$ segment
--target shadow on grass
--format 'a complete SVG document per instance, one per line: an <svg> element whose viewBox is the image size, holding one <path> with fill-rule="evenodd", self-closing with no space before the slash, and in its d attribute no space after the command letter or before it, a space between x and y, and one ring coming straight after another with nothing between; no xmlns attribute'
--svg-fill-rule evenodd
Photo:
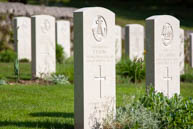
<svg viewBox="0 0 193 129"><path fill-rule="evenodd" d="M28 128L39 128L54 129L52 128L57 129L74 129L74 125L70 124L64 124L66 123L62 124L62 123L51 122L45 121L47 122L42 122L36 121L38 122L26 121L22 122L16 121L0 121L0 127L9 126L25 127Z"/></svg>
<svg viewBox="0 0 193 129"><path fill-rule="evenodd" d="M74 118L74 114L72 113L57 112L56 112L38 112L34 113L30 113L29 115L35 117L57 117L70 118Z"/></svg>

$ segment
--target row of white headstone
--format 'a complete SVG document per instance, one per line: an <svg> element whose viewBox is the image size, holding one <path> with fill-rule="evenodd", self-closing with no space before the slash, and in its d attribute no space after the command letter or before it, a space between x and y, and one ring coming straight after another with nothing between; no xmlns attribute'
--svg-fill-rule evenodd
<svg viewBox="0 0 193 129"><path fill-rule="evenodd" d="M17 52L18 57L19 61L21 59L28 59L30 62L33 55L31 55L31 50L33 50L33 48L31 49L36 40L35 39L31 40L31 37L36 37L35 34L36 29L33 34L31 31L31 19L27 17L17 17L15 18L14 19L14 30L15 48ZM128 57L132 60L136 58L140 59L138 58L144 59L144 28L142 25L136 24L127 24L125 28L125 52ZM64 53L66 57L70 57L70 22L64 20L60 20L56 22L56 32L55 30L56 38L56 42L63 46L64 50ZM120 62L122 55L122 50L121 27L117 25L115 27L115 50L116 62ZM180 28L180 37L181 41L180 48L180 73L183 74L184 72L184 30ZM47 16L43 15L39 15L39 17L43 17L44 20L39 24L42 24L41 27L44 26L48 28L49 28L50 24L50 21L46 20L45 20ZM43 69L39 72L37 68L38 73L45 73L49 72L48 67L48 65L40 65L43 66L39 69ZM53 37L53 32L49 32L50 33ZM44 33L45 31L44 29L43 31L39 31ZM47 52L50 49L46 49ZM34 42L34 43L31 44L31 42ZM45 60L44 64L47 61ZM52 70L50 72L54 72ZM45 66L45 68L42 67ZM45 50L44 53L45 55ZM43 59L42 62L44 61Z"/></svg>
<svg viewBox="0 0 193 129"><path fill-rule="evenodd" d="M26 17L15 17L13 20L14 39L15 45L15 49L17 53L18 59L27 59L32 62L32 73L33 77L41 77L54 72L56 71L56 43L60 44L63 48L65 57L70 57L70 23L69 21L61 20L55 22L55 18L51 16L45 15L37 15L30 18Z"/></svg>
<svg viewBox="0 0 193 129"><path fill-rule="evenodd" d="M108 9L97 7L92 7L88 8L83 8L74 12L74 60L75 90L74 97L75 129L89 129L102 128L102 123L103 119L107 118L107 114L110 112L114 119L116 110L116 86L115 82L116 78L115 71L115 48L116 50L114 43L116 39L117 33L114 33L115 23L115 14ZM170 99L175 94L180 94L180 61L184 52L183 48L184 46L184 31L180 29L180 24L179 20L172 16L166 15L156 15L146 19L146 34L145 32L146 41L145 45L146 51L146 85L149 86L153 85L156 92L161 92ZM138 25L129 25L126 31L127 36L130 30L132 35L143 35L143 26L138 27L142 28L139 32L134 29ZM139 54L137 52L140 48L140 53L143 53L143 45L138 46L125 51L128 53L134 52L133 57ZM132 42L126 40L126 42L135 43L142 39L142 42L144 38L143 36L139 38L127 38L130 40L135 40Z"/></svg>

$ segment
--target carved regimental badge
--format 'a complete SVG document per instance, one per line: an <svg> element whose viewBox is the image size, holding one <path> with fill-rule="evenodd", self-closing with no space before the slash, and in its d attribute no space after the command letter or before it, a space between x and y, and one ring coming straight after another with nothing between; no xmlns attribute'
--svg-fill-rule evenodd
<svg viewBox="0 0 193 129"><path fill-rule="evenodd" d="M172 26L168 23L166 23L163 27L162 29L161 36L163 43L165 46L169 46L170 45L172 40L173 40L173 30Z"/></svg>
<svg viewBox="0 0 193 129"><path fill-rule="evenodd" d="M94 20L93 22L92 29L93 35L96 41L100 42L104 40L107 34L107 27L105 19L101 16L97 16Z"/></svg>
<svg viewBox="0 0 193 129"><path fill-rule="evenodd" d="M41 29L43 33L47 33L50 29L51 27L50 23L47 19L45 20L44 20L41 26Z"/></svg>

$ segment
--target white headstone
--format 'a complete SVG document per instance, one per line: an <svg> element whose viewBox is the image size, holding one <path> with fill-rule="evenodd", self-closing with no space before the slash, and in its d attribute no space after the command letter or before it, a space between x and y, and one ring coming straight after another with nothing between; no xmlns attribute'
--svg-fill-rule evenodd
<svg viewBox="0 0 193 129"><path fill-rule="evenodd" d="M130 59L133 60L136 58L139 59L139 58L144 59L144 27L142 25L138 24L127 24L125 28L125 50L127 57L128 55Z"/></svg>
<svg viewBox="0 0 193 129"><path fill-rule="evenodd" d="M106 117L108 112L115 113L115 77L115 35L114 31L115 23L115 14L107 9L99 7L93 7L89 8L83 8L78 10L74 12L74 57L75 65L74 63L75 71L75 106L74 104L75 112L75 129L85 129L100 128L102 125L102 119Z"/></svg>
<svg viewBox="0 0 193 129"><path fill-rule="evenodd" d="M153 16L146 19L146 51L147 49L146 58L146 85L148 86L153 85L155 89L156 92L161 92L166 96L170 98L171 97L176 93L179 94L180 92L180 78L179 59L179 46L180 42L179 33L179 24L180 24L179 20L172 16L166 15L156 15L158 16Z"/></svg>
<svg viewBox="0 0 193 129"><path fill-rule="evenodd" d="M180 56L179 54L180 58L180 64L179 62L180 66L180 74L184 74L184 58L185 60L184 51L184 30L182 29L180 29L180 51L179 49L180 53Z"/></svg>
<svg viewBox="0 0 193 129"><path fill-rule="evenodd" d="M13 23L14 27L13 26L14 34L14 39L15 49L17 53L17 55L19 60L22 59L29 59L27 60L31 61L31 19L27 17L16 17L13 19Z"/></svg>
<svg viewBox="0 0 193 129"><path fill-rule="evenodd" d="M37 15L32 17L32 76L35 77L42 77L47 76L56 71L56 50L55 44L56 46L55 33L55 18L51 16L45 15Z"/></svg>
<svg viewBox="0 0 193 129"><path fill-rule="evenodd" d="M191 33L190 36L190 65L193 69L193 33Z"/></svg>
<svg viewBox="0 0 193 129"><path fill-rule="evenodd" d="M122 40L121 36L123 35L121 35L122 29L121 31L121 26L117 25L115 27L115 39L116 37L115 42L115 50L116 62L119 62L121 60L122 54Z"/></svg>
<svg viewBox="0 0 193 129"><path fill-rule="evenodd" d="M66 58L70 57L70 48L71 50L70 44L71 46L70 41L70 22L65 20L60 20L56 22L56 42L62 46L64 50L65 57L68 57Z"/></svg>

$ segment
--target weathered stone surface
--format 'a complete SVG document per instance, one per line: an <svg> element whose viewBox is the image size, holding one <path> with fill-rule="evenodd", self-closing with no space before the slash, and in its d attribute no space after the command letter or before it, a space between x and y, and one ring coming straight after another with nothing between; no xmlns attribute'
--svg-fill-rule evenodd
<svg viewBox="0 0 193 129"><path fill-rule="evenodd" d="M31 61L31 19L27 17L15 17L13 21L14 39L15 49L17 53L17 54L19 60L22 59L29 59L27 60Z"/></svg>
<svg viewBox="0 0 193 129"><path fill-rule="evenodd" d="M190 33L190 65L193 69L193 33Z"/></svg>
<svg viewBox="0 0 193 129"><path fill-rule="evenodd" d="M171 97L176 93L179 94L180 92L180 69L178 63L179 65L179 50L180 40L179 35L180 30L179 26L180 24L179 20L172 16L166 15L156 15L158 16L153 16L146 19L146 51L147 49L146 58L146 85L151 86L149 85L153 85L155 89L155 91L160 92L161 92L166 96L170 98Z"/></svg>
<svg viewBox="0 0 193 129"><path fill-rule="evenodd" d="M127 57L128 55L131 60L138 59L144 59L144 27L142 25L138 24L127 24L125 28L125 52Z"/></svg>
<svg viewBox="0 0 193 129"><path fill-rule="evenodd" d="M180 55L179 53L180 61L180 74L184 74L184 63L185 59L184 50L184 30L182 29L180 29Z"/></svg>
<svg viewBox="0 0 193 129"><path fill-rule="evenodd" d="M78 10L74 12L74 51L75 87L75 101L74 107L75 111L75 129L97 129L101 128L103 118L106 118L108 113L115 115L115 99L116 101L115 88L115 34L114 30L115 26L115 14L107 9L99 7L92 7L90 8L83 8Z"/></svg>
<svg viewBox="0 0 193 129"><path fill-rule="evenodd" d="M122 54L122 40L121 35L122 31L121 26L117 25L115 27L115 50L116 62L119 62L121 60Z"/></svg>
<svg viewBox="0 0 193 129"><path fill-rule="evenodd" d="M35 77L43 77L48 76L56 71L56 49L55 30L55 18L51 16L47 15L37 15L32 17L32 76Z"/></svg>
<svg viewBox="0 0 193 129"><path fill-rule="evenodd" d="M69 58L71 54L70 50L71 48L70 44L71 46L70 35L70 22L65 20L60 20L56 22L56 39L57 43L61 45L63 48L65 57L68 58Z"/></svg>

